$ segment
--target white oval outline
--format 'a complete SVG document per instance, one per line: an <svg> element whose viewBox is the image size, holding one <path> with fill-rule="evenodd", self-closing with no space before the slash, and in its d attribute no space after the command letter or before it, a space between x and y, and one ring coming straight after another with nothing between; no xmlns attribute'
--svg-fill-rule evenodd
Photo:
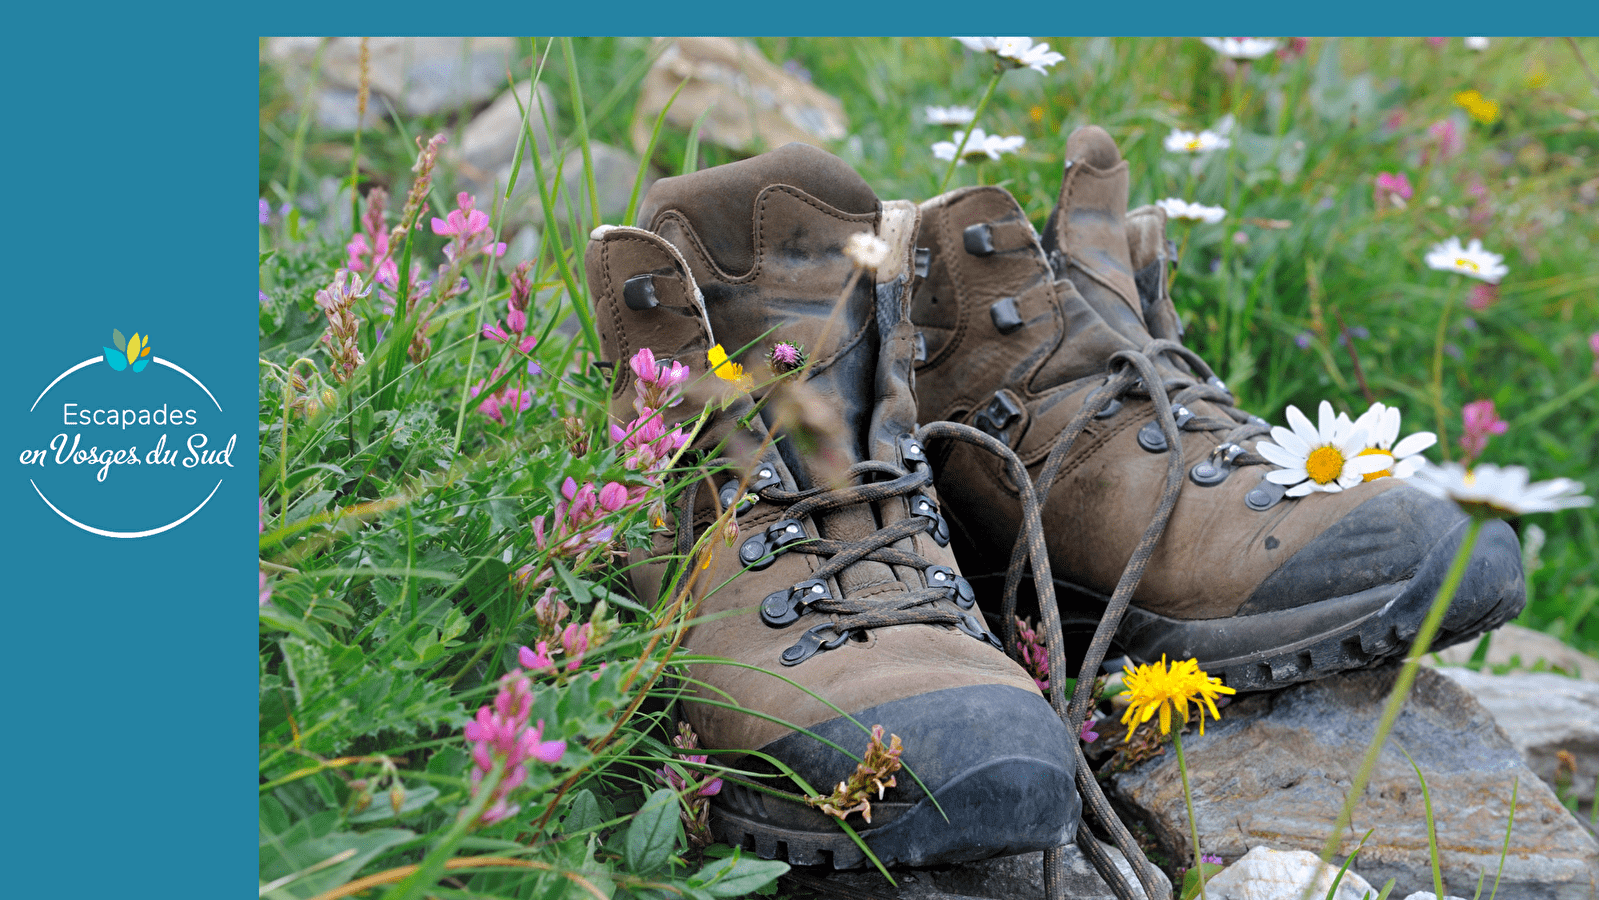
<svg viewBox="0 0 1599 900"><path fill-rule="evenodd" d="M59 516L76 527L97 535L114 538L137 538L159 534L182 524L202 509L220 488L222 479L201 503L187 514L172 523L141 532L115 532L97 528L73 519L51 503L31 478L30 483L46 505ZM54 386L69 375L86 367L107 360L103 354L99 357L87 359L69 368L56 377L41 393L30 408L30 414ZM152 356L151 361L174 370L187 377L205 392L221 412L220 404L206 386L184 368L162 358Z"/></svg>
<svg viewBox="0 0 1599 900"><path fill-rule="evenodd" d="M222 486L222 479L196 508L174 522L152 529L140 532L116 532L100 529L86 524L72 518L53 505L30 478L30 483L45 503L64 520L81 529L97 535L114 538L138 538L162 533L183 523L201 510Z"/></svg>

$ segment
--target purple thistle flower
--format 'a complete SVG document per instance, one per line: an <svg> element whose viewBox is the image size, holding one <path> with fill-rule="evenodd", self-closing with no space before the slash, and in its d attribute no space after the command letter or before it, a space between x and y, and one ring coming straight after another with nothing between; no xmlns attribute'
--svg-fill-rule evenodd
<svg viewBox="0 0 1599 900"><path fill-rule="evenodd" d="M1201 863L1216 865L1224 865L1222 858L1220 856L1207 854L1201 856Z"/></svg>
<svg viewBox="0 0 1599 900"><path fill-rule="evenodd" d="M1313 337L1310 331L1303 331L1294 337L1294 342L1301 350L1308 349L1311 345Z"/></svg>
<svg viewBox="0 0 1599 900"><path fill-rule="evenodd" d="M272 212L270 203L264 198L259 198L259 224L264 225L268 224Z"/></svg>

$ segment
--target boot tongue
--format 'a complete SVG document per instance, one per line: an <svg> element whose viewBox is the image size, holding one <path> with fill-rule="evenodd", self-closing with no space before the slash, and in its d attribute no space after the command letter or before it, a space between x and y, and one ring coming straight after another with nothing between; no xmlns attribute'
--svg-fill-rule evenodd
<svg viewBox="0 0 1599 900"><path fill-rule="evenodd" d="M1113 329L1141 349L1151 338L1144 320L1125 229L1128 198L1128 167L1109 134L1097 126L1084 126L1069 135L1066 151L1067 162L1060 194L1041 239L1058 277L1064 276L1078 289L1086 303Z"/></svg>
<svg viewBox="0 0 1599 900"><path fill-rule="evenodd" d="M913 203L881 204L861 177L840 159L809 145L792 144L751 159L657 182L647 195L639 220L682 250L700 286L714 339L758 381L769 380L768 359L778 343L797 347L809 362L806 402L826 408L826 421L838 430L837 453L820 461L792 436L779 442L779 450L800 489L829 486L828 476L865 459L898 462L897 437L916 428L916 404L910 386L914 335L905 298L917 212ZM824 536L845 541L861 539L882 527L870 506L864 503L817 515ZM851 237L864 232L890 241L888 259L876 270L859 273L843 249ZM845 591L898 582L889 566L861 561L839 575Z"/></svg>

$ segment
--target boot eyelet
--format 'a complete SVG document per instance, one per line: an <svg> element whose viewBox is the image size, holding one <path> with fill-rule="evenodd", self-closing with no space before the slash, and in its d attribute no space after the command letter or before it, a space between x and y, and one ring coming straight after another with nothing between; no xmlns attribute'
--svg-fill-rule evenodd
<svg viewBox="0 0 1599 900"><path fill-rule="evenodd" d="M1262 478L1259 484L1245 495L1245 503L1250 509L1258 512L1267 510L1273 507L1285 497L1287 488Z"/></svg>
<svg viewBox="0 0 1599 900"><path fill-rule="evenodd" d="M1158 453L1165 452L1168 448L1168 443L1165 435L1158 422L1151 421L1144 424L1137 433L1137 440L1140 446L1145 450L1152 453Z"/></svg>
<svg viewBox="0 0 1599 900"><path fill-rule="evenodd" d="M1011 334L1023 327L1024 323L1014 297L1004 297L991 305L990 310L991 319L997 331L1003 335Z"/></svg>
<svg viewBox="0 0 1599 900"><path fill-rule="evenodd" d="M954 593L953 600L959 608L970 610L975 603L975 593L969 581L954 572L952 568L944 566L933 566L924 571L929 588L950 588Z"/></svg>
<svg viewBox="0 0 1599 900"><path fill-rule="evenodd" d="M820 600L833 598L824 580L812 579L798 584L788 590L774 592L764 599L760 607L761 620L770 627L780 628L791 624L807 612L810 605Z"/></svg>
<svg viewBox="0 0 1599 900"><path fill-rule="evenodd" d="M909 433L899 437L899 446L901 458L906 464L908 469L915 466L928 464L925 448L922 443Z"/></svg>
<svg viewBox="0 0 1599 900"><path fill-rule="evenodd" d="M635 311L643 311L659 306L659 301L654 283L654 275L646 273L628 278L623 285L623 299L628 308Z"/></svg>
<svg viewBox="0 0 1599 900"><path fill-rule="evenodd" d="M1022 410L1005 390L995 393L989 404L972 419L973 426L1009 445L1010 439L1007 429L1010 424L1020 417Z"/></svg>
<svg viewBox="0 0 1599 900"><path fill-rule="evenodd" d="M773 523L763 533L753 536L742 543L739 550L740 558L750 570L755 571L767 568L775 561L775 557L790 545L808 539L803 527L797 519L784 519Z"/></svg>
<svg viewBox="0 0 1599 900"><path fill-rule="evenodd" d="M968 613L962 613L955 626L965 634L984 641L996 649L1003 651L1003 646L999 639L986 629L981 622L975 615Z"/></svg>
<svg viewBox="0 0 1599 900"><path fill-rule="evenodd" d="M924 517L930 519L927 529L936 543L941 547L949 545L950 534L947 522L938 510L937 504L928 496L924 494L916 494L911 497L911 514Z"/></svg>
<svg viewBox="0 0 1599 900"><path fill-rule="evenodd" d="M1235 443L1223 443L1213 449L1208 459L1197 464L1190 470L1190 479L1200 486L1213 486L1222 482L1234 471L1236 459L1247 451Z"/></svg>
<svg viewBox="0 0 1599 900"><path fill-rule="evenodd" d="M966 227L963 232L963 245L967 253L976 256L988 256L995 253L995 246L993 240L992 227L987 223L978 223Z"/></svg>
<svg viewBox="0 0 1599 900"><path fill-rule="evenodd" d="M819 652L834 649L844 644L849 638L850 633L846 631L825 639L822 634L827 631L837 631L833 622L823 622L807 630L796 643L782 652L780 660L784 666L795 666Z"/></svg>
<svg viewBox="0 0 1599 900"><path fill-rule="evenodd" d="M1102 410L1094 416L1098 419L1105 419L1115 416L1123 407L1123 402L1118 398L1113 398Z"/></svg>

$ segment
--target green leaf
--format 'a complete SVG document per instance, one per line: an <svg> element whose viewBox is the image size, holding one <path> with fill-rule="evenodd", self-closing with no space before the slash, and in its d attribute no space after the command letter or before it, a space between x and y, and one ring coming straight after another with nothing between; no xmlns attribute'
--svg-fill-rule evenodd
<svg viewBox="0 0 1599 900"><path fill-rule="evenodd" d="M564 819L564 832L572 834L595 830L605 821L593 792L583 788L574 795Z"/></svg>
<svg viewBox="0 0 1599 900"><path fill-rule="evenodd" d="M1185 874L1181 888L1180 900L1187 900L1199 896L1201 880L1207 882L1226 867L1211 863L1201 863L1197 869L1190 868Z"/></svg>
<svg viewBox="0 0 1599 900"><path fill-rule="evenodd" d="M624 851L629 870L638 873L650 872L664 865L675 848L681 828L678 815L678 802L675 792L668 788L660 788L651 795L629 825L624 844Z"/></svg>
<svg viewBox="0 0 1599 900"><path fill-rule="evenodd" d="M726 898L749 895L773 883L791 867L783 861L746 858L736 854L734 856L710 862L689 879L689 886L702 888L713 897Z"/></svg>
<svg viewBox="0 0 1599 900"><path fill-rule="evenodd" d="M264 896L288 898L308 898L347 882L361 867L388 848L412 839L415 833L401 829L381 829L363 833L333 832L315 836L311 820L303 820L284 833L271 833L262 828L260 852L259 876L264 885L281 881L282 885ZM342 855L343 859L331 865L326 861Z"/></svg>
<svg viewBox="0 0 1599 900"><path fill-rule="evenodd" d="M124 335L118 329L113 329L113 342L117 350L126 353L126 340Z"/></svg>

